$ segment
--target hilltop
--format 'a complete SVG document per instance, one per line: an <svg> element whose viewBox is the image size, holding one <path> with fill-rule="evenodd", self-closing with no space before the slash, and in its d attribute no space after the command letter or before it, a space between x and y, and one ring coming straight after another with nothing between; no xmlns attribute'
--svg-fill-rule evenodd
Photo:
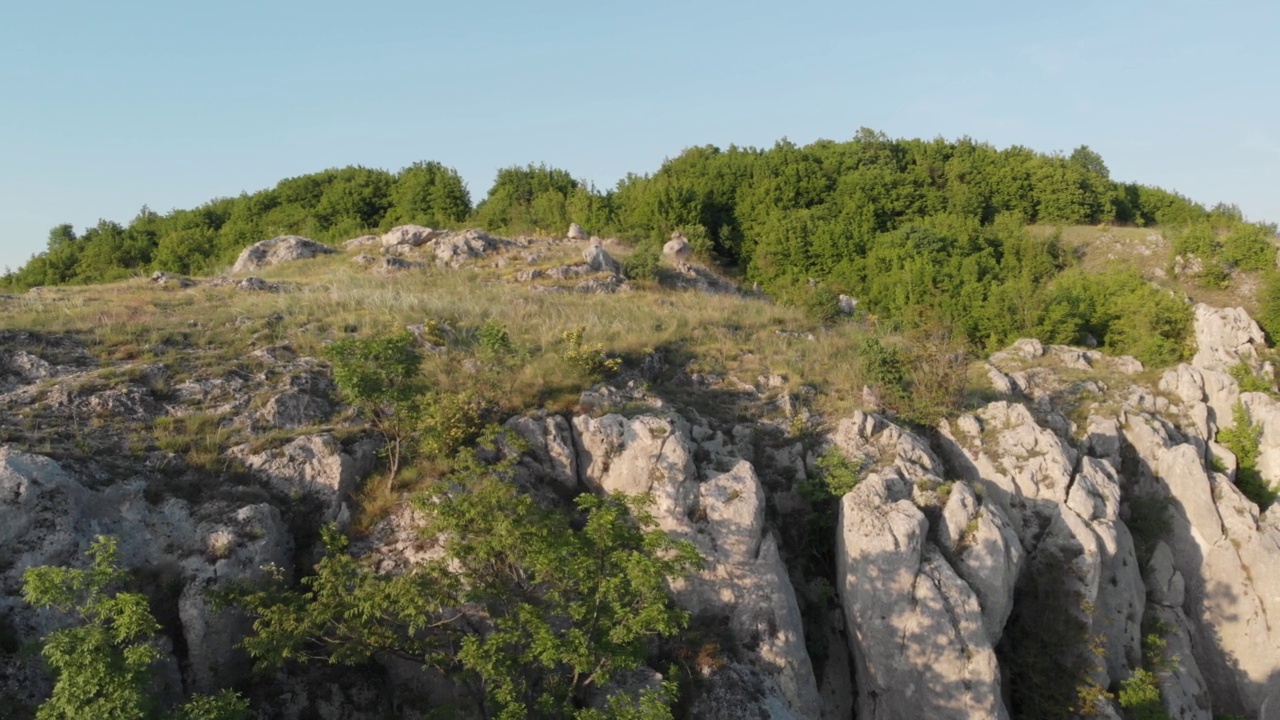
<svg viewBox="0 0 1280 720"><path fill-rule="evenodd" d="M1268 332L1277 329L1274 228L1247 223L1229 206L1207 210L1167 192L1113 182L1087 148L1067 158L961 142L892 141L866 133L850 143L752 150L698 148L605 194L549 168L511 168L475 209L446 168L423 163L396 176L355 168L285 181L274 190L81 234L58 229L48 252L10 278L0 312L0 709L27 718L56 686L35 648L71 618L32 606L43 594L22 596L28 568L84 569L91 551L120 565L111 592L138 593L157 626L130 639L148 658L124 684L157 704L141 715L162 718L190 697L234 689L254 717L902 718L1259 717L1280 700L1275 578L1280 576L1280 402ZM226 694L197 717L244 717ZM336 208L375 208L350 223ZM614 493L649 498L618 505ZM1055 196L1055 177L1075 190Z"/></svg>

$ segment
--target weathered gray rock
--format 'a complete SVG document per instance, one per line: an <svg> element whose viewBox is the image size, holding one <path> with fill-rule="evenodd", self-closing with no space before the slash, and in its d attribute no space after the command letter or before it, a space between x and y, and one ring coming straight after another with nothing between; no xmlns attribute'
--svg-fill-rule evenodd
<svg viewBox="0 0 1280 720"><path fill-rule="evenodd" d="M1269 618L1280 617L1280 535L1260 519L1256 509L1224 476L1207 474L1197 449L1186 443L1168 448L1149 459L1161 484L1156 486L1172 498L1172 532L1166 541L1171 549L1174 567L1183 579L1185 609L1194 658L1212 696L1215 710L1255 715L1272 692L1280 666L1280 630ZM1177 596L1175 581L1170 579L1163 590L1166 601ZM1150 573L1158 589L1164 571L1158 566Z"/></svg>
<svg viewBox="0 0 1280 720"><path fill-rule="evenodd" d="M982 612L977 597L926 538L928 524L923 514L909 501L911 483L893 472L872 474L842 499L837 540L837 574L858 687L858 718L880 720L927 718L1008 718L1000 693L1000 672L991 643L985 634Z"/></svg>
<svg viewBox="0 0 1280 720"><path fill-rule="evenodd" d="M168 287L187 288L195 286L195 282L187 278L160 271L156 271L150 276L150 281L162 287Z"/></svg>
<svg viewBox="0 0 1280 720"><path fill-rule="evenodd" d="M463 262L482 258L491 253L511 246L512 242L494 237L480 230L471 229L463 231L446 233L433 240L432 247L437 264L452 267L460 267Z"/></svg>
<svg viewBox="0 0 1280 720"><path fill-rule="evenodd" d="M383 234L380 239L381 245L385 248L396 246L420 247L444 235L445 231L438 230L418 225L403 225L394 228Z"/></svg>
<svg viewBox="0 0 1280 720"><path fill-rule="evenodd" d="M1016 533L998 506L990 504L979 504L978 498L965 483L952 483L950 495L939 522L938 535L940 547L959 575L975 593L981 605L985 634L992 645L999 641L1013 607L1014 588L1025 557L1025 553Z"/></svg>
<svg viewBox="0 0 1280 720"><path fill-rule="evenodd" d="M369 248L376 247L381 245L381 240L379 236L370 234L357 237L346 241L342 244L342 248L348 251L363 248Z"/></svg>
<svg viewBox="0 0 1280 720"><path fill-rule="evenodd" d="M858 304L858 300L848 295L840 294L837 298L837 308L840 313L844 315L852 315L856 309Z"/></svg>
<svg viewBox="0 0 1280 720"><path fill-rule="evenodd" d="M685 261L691 256L691 246L685 237L677 231L673 233L670 239L664 244L662 252L668 258L677 261Z"/></svg>
<svg viewBox="0 0 1280 720"><path fill-rule="evenodd" d="M317 424L327 419L332 410L329 402L323 398L307 393L295 391L288 391L272 397L259 411L258 418L265 425L276 428L297 428Z"/></svg>
<svg viewBox="0 0 1280 720"><path fill-rule="evenodd" d="M588 236L584 229L577 223L575 222L570 224L566 237L571 240L586 240Z"/></svg>
<svg viewBox="0 0 1280 720"><path fill-rule="evenodd" d="M599 242L595 241L589 244L583 252L583 259L593 272L605 272L617 275L621 273L621 266L603 247Z"/></svg>
<svg viewBox="0 0 1280 720"><path fill-rule="evenodd" d="M304 237L289 235L262 241L248 247L239 256L232 268L233 273L248 272L287 262L313 258L319 255L335 253L333 248Z"/></svg>
<svg viewBox="0 0 1280 720"><path fill-rule="evenodd" d="M1057 434L1040 426L1025 406L998 401L941 426L942 445L952 464L964 479L1001 507L1017 532L1025 548L1033 549L1041 530L1041 518L1056 514L1056 507L1065 504L1077 453Z"/></svg>
<svg viewBox="0 0 1280 720"><path fill-rule="evenodd" d="M178 609L190 664L190 682L192 691L208 693L248 677L252 661L238 643L252 631L252 620L232 607L216 608L210 598L211 591L222 589L237 581L257 577L267 568L275 568L286 580L291 566L292 538L278 511L269 505L260 504L241 508L223 525L206 534L205 553L212 566L187 583L179 600Z"/></svg>
<svg viewBox="0 0 1280 720"><path fill-rule="evenodd" d="M528 451L522 455L521 462L538 476L552 479L566 490L574 490L578 485L577 457L574 450L572 429L566 419L558 415L550 415L540 418L517 416L510 419L503 426L518 434L528 445Z"/></svg>
<svg viewBox="0 0 1280 720"><path fill-rule="evenodd" d="M1245 363L1251 367L1258 362L1258 350L1266 348L1264 333L1243 308L1214 308L1199 302L1194 309L1194 331L1198 350L1190 365L1201 369L1225 372L1235 365Z"/></svg>
<svg viewBox="0 0 1280 720"><path fill-rule="evenodd" d="M277 490L291 497L312 499L317 502L324 522L337 520L346 513L346 501L357 480L357 467L353 458L344 453L331 435L322 434L298 437L283 447L252 454L247 444L230 449L229 454L242 460L247 467Z"/></svg>
<svg viewBox="0 0 1280 720"><path fill-rule="evenodd" d="M927 443L920 438L878 415L856 411L848 418L841 420L829 438L830 442L855 464L865 468L891 466L897 469L906 477L913 480L927 477L932 478L942 477L943 466Z"/></svg>
<svg viewBox="0 0 1280 720"><path fill-rule="evenodd" d="M650 493L655 501L653 512L660 528L696 544L707 565L700 573L675 585L676 601L693 613L724 617L733 636L745 651L744 677L753 677L755 706L776 706L775 717L817 718L821 705L811 662L805 647L803 625L796 597L773 535L764 529L765 492L752 466L732 453L721 435L677 416L644 415L630 419L615 414L601 417L575 416L572 421L579 477L590 488L609 492ZM701 468L694 461L695 450L701 450L709 459Z"/></svg>

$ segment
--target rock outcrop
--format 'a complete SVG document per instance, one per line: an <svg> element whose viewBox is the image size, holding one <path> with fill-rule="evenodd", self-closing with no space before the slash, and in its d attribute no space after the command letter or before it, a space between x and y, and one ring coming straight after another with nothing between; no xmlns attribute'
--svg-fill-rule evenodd
<svg viewBox="0 0 1280 720"><path fill-rule="evenodd" d="M381 245L385 248L404 245L417 248L447 234L443 231L416 225L404 225L393 228L381 236Z"/></svg>
<svg viewBox="0 0 1280 720"><path fill-rule="evenodd" d="M308 238L291 235L286 235L262 241L248 247L240 254L232 268L232 273L244 273L291 261L313 258L317 256L336 252L333 248Z"/></svg>
<svg viewBox="0 0 1280 720"><path fill-rule="evenodd" d="M572 423L579 479L585 486L601 492L651 493L655 501L653 512L661 528L678 537L693 542L707 562L704 570L675 588L679 603L700 617L723 617L745 657L741 662L728 662L709 679L709 696L746 682L758 698L755 707L769 707L774 718L816 718L821 706L812 664L806 650L799 606L776 540L764 524L765 492L752 465L737 455L725 437L701 424L692 424L677 414L645 414L631 419L619 415L575 416ZM707 454L706 462L694 462L697 454Z"/></svg>

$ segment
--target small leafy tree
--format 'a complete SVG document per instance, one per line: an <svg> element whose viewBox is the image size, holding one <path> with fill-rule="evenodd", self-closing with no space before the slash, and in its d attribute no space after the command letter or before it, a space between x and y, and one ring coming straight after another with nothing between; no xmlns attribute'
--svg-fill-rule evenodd
<svg viewBox="0 0 1280 720"><path fill-rule="evenodd" d="M346 540L334 530L325 531L326 556L297 591L275 584L239 592L237 599L255 619L255 632L243 645L261 666L274 667L290 659L358 663L384 652L434 667L459 680L489 717L658 718L671 702L667 691L642 694L637 705L614 698L604 711L586 709L588 693L606 686L618 671L639 667L653 640L672 635L686 626L688 615L672 606L666 587L669 580L683 576L699 562L695 548L655 528L644 498L580 496L575 514L544 509L512 483L512 461L489 467L465 453L455 474L413 502L424 519L423 534L443 541L443 555L400 574L383 574L346 552Z"/></svg>
<svg viewBox="0 0 1280 720"><path fill-rule="evenodd" d="M1276 500L1277 492L1266 483L1257 467L1262 428L1254 422L1248 410L1242 402L1238 401L1232 406L1233 426L1219 430L1217 440L1234 453L1237 459L1236 485L1246 497L1258 505L1260 510L1265 510Z"/></svg>
<svg viewBox="0 0 1280 720"><path fill-rule="evenodd" d="M78 625L54 631L45 638L42 653L58 676L52 695L37 711L38 720L97 718L140 719L171 717L180 720L233 720L247 717L247 702L232 692L199 697L166 715L153 698L151 667L162 655L152 639L159 629L144 595L119 591L129 576L119 566L116 539L99 535L90 548L91 566L88 570L46 566L28 569L24 574L23 598L37 608L51 608L75 617Z"/></svg>
<svg viewBox="0 0 1280 720"><path fill-rule="evenodd" d="M591 346L584 344L585 326L579 326L573 329L562 333L562 339L566 345L562 356L568 365L595 379L621 370L622 362L621 358L608 356L602 343Z"/></svg>
<svg viewBox="0 0 1280 720"><path fill-rule="evenodd" d="M408 330L392 334L363 339L350 339L339 341L326 349L326 355L333 365L334 378L344 399L367 417L386 442L385 452L388 463L388 487L392 486L412 439L416 422L416 400L423 390L419 381L422 360L414 337Z"/></svg>

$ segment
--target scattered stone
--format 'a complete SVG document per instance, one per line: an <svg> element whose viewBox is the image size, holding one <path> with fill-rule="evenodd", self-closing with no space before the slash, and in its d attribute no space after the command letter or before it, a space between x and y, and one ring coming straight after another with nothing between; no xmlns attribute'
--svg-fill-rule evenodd
<svg viewBox="0 0 1280 720"><path fill-rule="evenodd" d="M373 259L372 264L372 271L376 274L386 276L397 274L411 270L419 270L426 267L424 263L420 262L405 260L401 258L388 256Z"/></svg>
<svg viewBox="0 0 1280 720"><path fill-rule="evenodd" d="M604 279L590 278L575 286L574 290L579 293L598 294L611 294L630 291L631 287L620 275L611 275Z"/></svg>
<svg viewBox="0 0 1280 720"><path fill-rule="evenodd" d="M363 248L380 246L381 242L379 236L375 235L365 235L343 242L342 247L346 251Z"/></svg>
<svg viewBox="0 0 1280 720"><path fill-rule="evenodd" d="M855 311L858 304L858 300L847 295L840 294L837 299L837 305L839 313L846 315L852 315Z"/></svg>
<svg viewBox="0 0 1280 720"><path fill-rule="evenodd" d="M566 237L570 240L584 240L589 237L582 227L582 226L575 222L570 224Z"/></svg>
<svg viewBox="0 0 1280 720"><path fill-rule="evenodd" d="M157 271L150 276L150 281L163 287L172 285L181 288L187 288L195 286L195 282L185 277L177 276L161 271Z"/></svg>

